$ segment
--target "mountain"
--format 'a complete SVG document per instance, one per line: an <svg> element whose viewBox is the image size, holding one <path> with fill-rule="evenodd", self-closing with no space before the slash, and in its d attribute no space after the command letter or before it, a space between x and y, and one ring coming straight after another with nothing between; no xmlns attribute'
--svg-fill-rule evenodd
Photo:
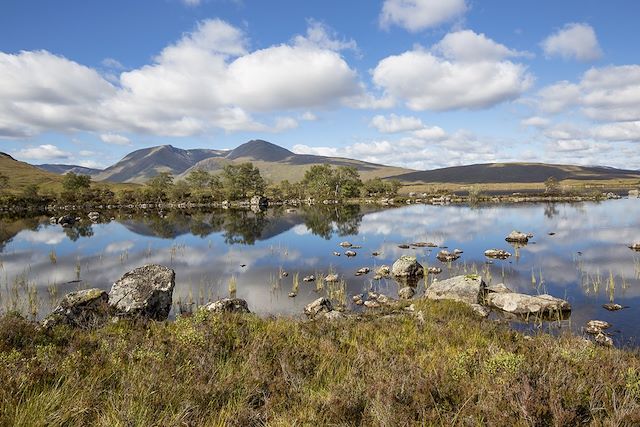
<svg viewBox="0 0 640 427"><path fill-rule="evenodd" d="M221 170L225 164L234 163L251 162L260 169L261 175L268 180L275 182L279 182L285 179L294 182L301 180L306 172L311 166L328 163L334 166L353 166L360 172L361 178L365 180L376 177L390 177L411 172L411 170L398 167L388 166L344 158L297 154L275 144L262 140L253 140L243 144L227 153L224 157L207 158L199 162L184 172L181 177L188 175L192 170L201 169L213 172Z"/></svg>
<svg viewBox="0 0 640 427"><path fill-rule="evenodd" d="M94 176L102 172L102 170L74 165L56 164L41 164L35 166L43 170L60 175L64 175L70 172L77 174L87 175Z"/></svg>
<svg viewBox="0 0 640 427"><path fill-rule="evenodd" d="M7 191L14 193L19 193L29 185L36 184L42 189L50 189L59 187L62 180L61 176L47 172L27 163L16 160L8 154L0 152L0 174L7 176L9 178Z"/></svg>
<svg viewBox="0 0 640 427"><path fill-rule="evenodd" d="M196 149L184 150L168 145L163 145L135 151L127 155L123 159L94 176L94 180L101 180L115 182L142 183L161 172L168 172L174 175L178 175L205 158L224 156L229 151L208 149Z"/></svg>
<svg viewBox="0 0 640 427"><path fill-rule="evenodd" d="M463 166L450 167L426 171L417 171L399 175L394 177L406 183L447 183L470 184L499 183L540 183L553 176L558 180L603 180L626 179L640 179L640 171L619 169L607 167L545 164L539 163L492 163L490 164L478 164Z"/></svg>

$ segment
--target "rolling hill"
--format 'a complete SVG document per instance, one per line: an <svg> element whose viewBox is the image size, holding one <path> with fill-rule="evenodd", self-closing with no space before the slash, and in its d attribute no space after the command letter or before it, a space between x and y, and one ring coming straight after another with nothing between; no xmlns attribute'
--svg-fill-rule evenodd
<svg viewBox="0 0 640 427"><path fill-rule="evenodd" d="M541 183L550 177L554 177L560 181L564 180L597 181L634 179L640 179L640 171L618 169L606 167L545 164L538 163L493 163L489 164L479 164L451 167L425 171L418 171L395 176L404 183L444 183L467 184L506 183Z"/></svg>
<svg viewBox="0 0 640 427"><path fill-rule="evenodd" d="M102 169L97 169L74 165L56 164L39 164L41 165L34 165L40 169L56 174L61 175L71 172L84 175L94 176L102 172Z"/></svg>
<svg viewBox="0 0 640 427"><path fill-rule="evenodd" d="M93 180L126 183L142 183L161 172L168 172L174 175L178 175L205 158L224 156L228 151L207 149L198 149L184 150L168 145L163 145L135 151L127 155L123 159L94 176Z"/></svg>
<svg viewBox="0 0 640 427"><path fill-rule="evenodd" d="M0 174L7 176L9 180L8 187L5 191L15 194L22 192L28 185L37 185L42 189L57 189L61 186L62 178L61 176L40 169L30 164L16 160L8 154L0 152Z"/></svg>
<svg viewBox="0 0 640 427"><path fill-rule="evenodd" d="M344 158L297 154L275 144L262 140L252 140L230 151L223 157L210 158L202 160L184 172L182 176L189 174L192 170L201 169L213 172L221 170L225 164L232 163L252 162L258 168L265 179L276 183L286 179L292 182L300 181L311 166L328 163L334 166L352 166L357 169L364 180L376 177L390 177L411 172L411 170L398 167L382 165Z"/></svg>

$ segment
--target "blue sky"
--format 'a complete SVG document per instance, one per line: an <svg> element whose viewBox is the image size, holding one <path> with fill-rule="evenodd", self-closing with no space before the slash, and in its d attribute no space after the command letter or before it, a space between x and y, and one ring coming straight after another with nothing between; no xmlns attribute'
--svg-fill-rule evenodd
<svg viewBox="0 0 640 427"><path fill-rule="evenodd" d="M166 143L183 148L232 148L250 139L263 138L297 152L341 156L420 169L498 161L530 161L640 168L640 51L634 46L640 35L636 22L640 3L633 1L522 1L438 0L274 1L228 0L66 1L4 0L0 6L0 150L30 163L68 163L105 168L135 149Z"/></svg>

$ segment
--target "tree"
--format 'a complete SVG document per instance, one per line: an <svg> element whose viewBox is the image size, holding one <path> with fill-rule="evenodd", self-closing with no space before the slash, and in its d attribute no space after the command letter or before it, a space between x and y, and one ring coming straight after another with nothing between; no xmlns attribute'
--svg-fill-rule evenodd
<svg viewBox="0 0 640 427"><path fill-rule="evenodd" d="M337 199L358 197L362 186L362 182L356 168L352 166L340 166L335 173L335 177L336 189L335 193Z"/></svg>
<svg viewBox="0 0 640 427"><path fill-rule="evenodd" d="M146 185L147 185L148 196L152 199L161 201L166 200L170 190L173 184L173 176L168 172L161 172L148 181Z"/></svg>
<svg viewBox="0 0 640 427"><path fill-rule="evenodd" d="M87 175L77 174L69 172L64 175L62 184L65 191L72 192L82 192L85 190L90 188L91 182L91 177Z"/></svg>
<svg viewBox="0 0 640 427"><path fill-rule="evenodd" d="M205 170L201 169L191 171L188 176L185 178L189 185L193 189L202 189L209 188L212 177L211 173Z"/></svg>
<svg viewBox="0 0 640 427"><path fill-rule="evenodd" d="M306 196L317 199L327 199L335 195L335 189L334 172L330 165L326 164L321 165L314 165L306 171L301 183Z"/></svg>
<svg viewBox="0 0 640 427"><path fill-rule="evenodd" d="M557 194L559 191L560 187L559 183L555 177L551 176L544 182L545 189L545 193L552 194Z"/></svg>
<svg viewBox="0 0 640 427"><path fill-rule="evenodd" d="M397 194L399 189L402 185L399 180L395 179L384 181L380 178L374 178L364 182L362 186L362 194L366 197L395 197Z"/></svg>
<svg viewBox="0 0 640 427"><path fill-rule="evenodd" d="M231 200L244 199L254 195L260 195L264 194L266 184L260 173L259 169L254 167L252 163L243 163L239 165L229 164L224 166L222 174L222 182L226 196Z"/></svg>

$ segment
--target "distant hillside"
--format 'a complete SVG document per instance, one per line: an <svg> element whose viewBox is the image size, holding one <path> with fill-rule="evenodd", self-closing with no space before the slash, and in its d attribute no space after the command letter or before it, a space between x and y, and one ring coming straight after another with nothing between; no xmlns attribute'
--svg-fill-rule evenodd
<svg viewBox="0 0 640 427"><path fill-rule="evenodd" d="M51 189L58 188L62 182L62 177L53 173L47 172L27 163L16 160L8 154L0 152L0 173L9 178L8 189L6 191L13 193L20 193L26 187L33 184L37 185L42 189Z"/></svg>
<svg viewBox="0 0 640 427"><path fill-rule="evenodd" d="M198 149L184 150L167 145L138 150L130 153L117 163L107 168L95 176L93 180L101 180L113 182L142 183L161 172L168 172L174 175L178 175L205 158L222 156L228 153L224 150Z"/></svg>
<svg viewBox="0 0 640 427"><path fill-rule="evenodd" d="M64 175L67 173L72 172L76 174L81 174L85 175L94 176L102 172L102 170L98 169L84 167L75 165L55 164L43 164L39 165L34 165L43 170L60 175Z"/></svg>
<svg viewBox="0 0 640 427"><path fill-rule="evenodd" d="M640 179L640 171L634 170L626 170L604 167L591 167L567 165L561 165L534 163L495 163L491 164L479 164L444 168L426 171L420 171L403 174L395 177L406 183L447 183L470 184L501 183L541 183L550 177L554 177L559 180L602 180L625 179Z"/></svg>
<svg viewBox="0 0 640 427"><path fill-rule="evenodd" d="M221 170L225 164L234 163L251 162L260 169L262 176L273 182L279 182L285 179L294 182L301 180L308 169L312 166L326 163L335 166L355 166L364 180L376 177L391 177L409 172L411 170L398 167L387 166L350 159L296 154L284 148L269 142L261 140L252 140L238 147L222 157L204 159L185 171L181 177L188 175L192 170L201 169L213 172Z"/></svg>

